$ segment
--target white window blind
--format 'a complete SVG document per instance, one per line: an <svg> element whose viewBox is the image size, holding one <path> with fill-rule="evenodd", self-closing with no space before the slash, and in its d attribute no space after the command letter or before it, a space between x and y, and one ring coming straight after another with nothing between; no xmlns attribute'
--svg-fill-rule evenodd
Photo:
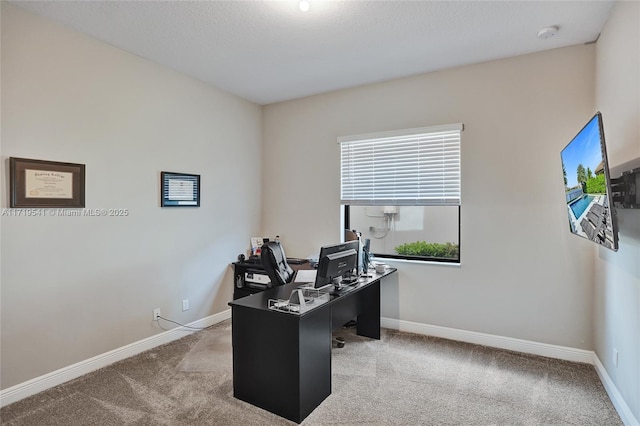
<svg viewBox="0 0 640 426"><path fill-rule="evenodd" d="M341 204L360 205L460 205L460 141L463 124L450 125L338 138L341 149Z"/></svg>

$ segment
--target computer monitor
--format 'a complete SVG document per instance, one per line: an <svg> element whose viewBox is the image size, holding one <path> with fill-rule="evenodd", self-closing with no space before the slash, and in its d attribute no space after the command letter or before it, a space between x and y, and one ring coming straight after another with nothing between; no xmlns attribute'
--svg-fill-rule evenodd
<svg viewBox="0 0 640 426"><path fill-rule="evenodd" d="M326 254L320 257L318 269L316 277L315 288L320 288L329 285L333 285L337 291L343 286L344 280L351 278L355 278L357 283L357 276L354 272L357 268L357 260L358 258L357 251L352 248L345 250Z"/></svg>
<svg viewBox="0 0 640 426"><path fill-rule="evenodd" d="M349 242L354 241L358 241L358 247L353 247L358 253L358 275L366 274L368 269L369 261L368 254L369 250L370 240L368 239L362 239L362 233L355 230L351 230L345 229L345 241Z"/></svg>
<svg viewBox="0 0 640 426"><path fill-rule="evenodd" d="M341 243L322 246L318 257L318 264L322 258L329 254L335 253L346 250L350 249L354 249L358 254L360 251L360 243L357 239L352 241L348 241ZM360 256L357 257L360 259Z"/></svg>

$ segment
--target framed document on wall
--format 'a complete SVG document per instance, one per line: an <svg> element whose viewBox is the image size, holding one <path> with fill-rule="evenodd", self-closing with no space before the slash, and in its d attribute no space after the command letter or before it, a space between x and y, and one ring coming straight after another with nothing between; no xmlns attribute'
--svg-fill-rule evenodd
<svg viewBox="0 0 640 426"><path fill-rule="evenodd" d="M43 208L50 207L73 208L85 208L85 164L80 164L10 157L10 208Z"/></svg>
<svg viewBox="0 0 640 426"><path fill-rule="evenodd" d="M200 207L200 175L169 172L162 171L161 174L161 207Z"/></svg>

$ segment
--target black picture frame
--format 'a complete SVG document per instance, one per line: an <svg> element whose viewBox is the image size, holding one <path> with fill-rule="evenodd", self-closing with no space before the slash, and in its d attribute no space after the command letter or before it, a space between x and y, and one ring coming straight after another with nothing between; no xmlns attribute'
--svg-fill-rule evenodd
<svg viewBox="0 0 640 426"><path fill-rule="evenodd" d="M85 165L83 164L10 157L10 208L85 208Z"/></svg>
<svg viewBox="0 0 640 426"><path fill-rule="evenodd" d="M193 174L180 173L161 171L161 207L200 207L200 175Z"/></svg>

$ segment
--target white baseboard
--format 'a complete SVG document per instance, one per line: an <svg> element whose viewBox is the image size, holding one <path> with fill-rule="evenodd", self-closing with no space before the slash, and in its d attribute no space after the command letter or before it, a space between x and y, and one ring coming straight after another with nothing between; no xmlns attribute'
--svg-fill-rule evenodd
<svg viewBox="0 0 640 426"><path fill-rule="evenodd" d="M626 426L639 426L640 422L635 417L624 399L613 382L597 355L594 352L593 359L594 366L608 395L621 418L621 419Z"/></svg>
<svg viewBox="0 0 640 426"><path fill-rule="evenodd" d="M37 393L61 384L96 370L145 351L181 338L198 331L181 326L158 334L71 365L0 391L0 408ZM187 326L200 328L212 326L227 319L231 318L231 309L224 311L187 324Z"/></svg>
<svg viewBox="0 0 640 426"><path fill-rule="evenodd" d="M382 317L381 322L382 327L419 334L449 339L531 354L577 362L593 364L593 351L579 349L530 341L464 330L388 318Z"/></svg>

